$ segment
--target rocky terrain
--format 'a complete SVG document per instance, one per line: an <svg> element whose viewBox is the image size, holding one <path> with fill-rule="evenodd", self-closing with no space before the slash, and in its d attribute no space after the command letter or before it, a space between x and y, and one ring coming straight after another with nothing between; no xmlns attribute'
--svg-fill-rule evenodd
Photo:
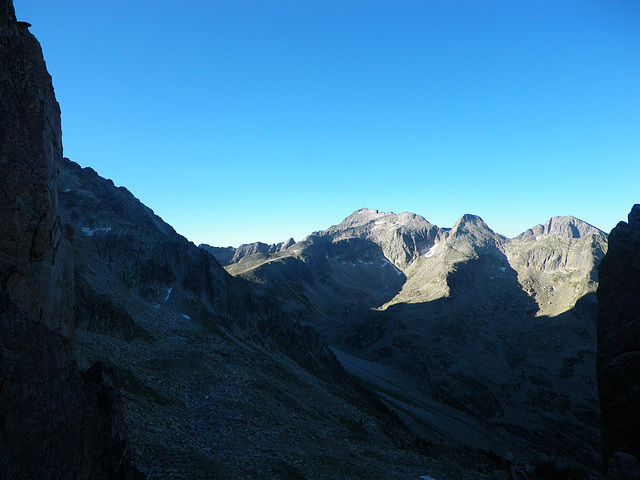
<svg viewBox="0 0 640 480"><path fill-rule="evenodd" d="M463 446L431 443L410 431L368 388L347 373L318 333L292 320L270 299L250 290L251 284L228 274L211 255L185 240L124 188L118 188L89 168L83 168L66 159L58 163L61 218L72 226L75 261L76 356L82 369L98 361L117 372L123 390L124 414L134 461L149 478L413 478L430 474L437 478L476 478L498 467L494 457L465 450Z"/></svg>
<svg viewBox="0 0 640 480"><path fill-rule="evenodd" d="M536 452L566 456L593 465L599 450L598 411L595 370L597 266L607 250L607 234L573 217L555 217L510 240L494 232L476 215L463 215L451 229L439 228L413 213L391 214L363 208L328 230L312 234L301 242L276 245L247 245L234 250L200 246L216 256L230 273L254 282L254 288L280 300L291 315L321 331L345 367L375 389L415 432L440 441L485 448L501 454L511 451L523 456Z"/></svg>
<svg viewBox="0 0 640 480"><path fill-rule="evenodd" d="M608 246L607 235L575 217L554 217L510 240L495 232L477 215L464 215L450 228L437 227L420 216L361 209L327 231L315 232L303 240L225 248L193 245L122 187L62 157L60 113L39 45L24 22L17 22L11 1L0 0L0 321L0 478L231 479L496 479L596 478L600 460L600 420L596 382L596 311L599 319L597 360L605 460L610 479L639 478L637 339L640 206L613 230Z"/></svg>
<svg viewBox="0 0 640 480"><path fill-rule="evenodd" d="M130 462L119 390L112 370L96 363L81 374L74 359L74 343L72 230L59 219L56 164L62 157L60 111L38 42L28 31L28 24L16 21L12 2L1 0L0 6L0 205L0 476L5 479L82 479L105 478L131 479L139 477Z"/></svg>
<svg viewBox="0 0 640 480"><path fill-rule="evenodd" d="M38 43L28 31L28 24L16 21L11 2L0 2L0 123L1 154L0 253L0 343L0 477L10 479L129 479L145 477L131 465L131 457L148 478L414 478L425 473L472 479L495 466L490 457L429 444L414 435L368 390L348 374L316 333L286 318L275 305L252 295L244 282L228 275L210 255L186 241L123 188L118 188L92 171L62 159L60 113Z"/></svg>
<svg viewBox="0 0 640 480"><path fill-rule="evenodd" d="M628 222L620 222L612 231L609 238L609 250L599 267L600 285L597 292L598 304L598 380L601 410L603 443L603 459L606 466L613 459L612 469L622 468L621 463L627 463L627 469L635 469L634 477L627 471L628 478L640 478L640 462L627 456L640 457L640 417L637 412L640 398L640 205L635 204L628 217Z"/></svg>

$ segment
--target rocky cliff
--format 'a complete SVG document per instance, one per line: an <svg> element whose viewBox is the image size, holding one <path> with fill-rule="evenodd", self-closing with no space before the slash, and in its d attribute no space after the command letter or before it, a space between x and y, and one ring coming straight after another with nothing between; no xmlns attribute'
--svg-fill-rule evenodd
<svg viewBox="0 0 640 480"><path fill-rule="evenodd" d="M135 473L130 464L120 403L113 372L98 365L81 376L73 357L74 340L72 230L61 223L57 210L56 163L62 156L60 112L38 42L28 31L28 24L16 21L12 2L1 0L0 6L0 204L0 392L0 470L6 479L59 478L133 478Z"/></svg>
<svg viewBox="0 0 640 480"><path fill-rule="evenodd" d="M598 282L597 267L607 248L607 237L596 228L574 217L552 217L544 225L540 225L528 230L510 241L507 250L510 263L518 273L518 280L528 294L536 300L539 315L557 315L574 306L578 300L588 294L594 294Z"/></svg>
<svg viewBox="0 0 640 480"><path fill-rule="evenodd" d="M600 265L599 272L600 283L597 291L598 305L598 383L600 399L603 442L603 458L606 464L616 452L623 452L640 458L640 351L640 204L635 204L630 213L627 223L621 222L613 229L609 237L609 250Z"/></svg>

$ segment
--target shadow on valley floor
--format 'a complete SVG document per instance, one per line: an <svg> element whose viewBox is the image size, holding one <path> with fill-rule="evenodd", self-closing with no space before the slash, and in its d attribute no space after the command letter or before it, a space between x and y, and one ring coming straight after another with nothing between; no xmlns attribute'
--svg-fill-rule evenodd
<svg viewBox="0 0 640 480"><path fill-rule="evenodd" d="M335 350L346 369L361 378L387 401L415 431L424 436L487 449L502 455L509 451L525 455L540 453L568 457L593 466L599 464L599 414L597 399L595 318L597 307L594 292L581 298L572 309L555 317L514 315L509 303L475 303L446 298L424 303L394 305L383 311L372 311ZM516 309L521 312L533 306L528 302Z"/></svg>

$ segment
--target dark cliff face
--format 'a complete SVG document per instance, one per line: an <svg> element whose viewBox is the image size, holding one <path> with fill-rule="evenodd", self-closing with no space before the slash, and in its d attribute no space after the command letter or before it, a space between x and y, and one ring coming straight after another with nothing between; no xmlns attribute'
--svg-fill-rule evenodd
<svg viewBox="0 0 640 480"><path fill-rule="evenodd" d="M0 5L0 172L0 399L0 477L11 479L34 478L133 478L134 473L127 461L126 440L113 373L98 366L82 377L73 359L74 324L73 317L73 262L71 246L72 230L61 224L57 211L56 163L62 156L60 111L38 42L28 31L28 24L17 22L12 2L1 0Z"/></svg>
<svg viewBox="0 0 640 480"><path fill-rule="evenodd" d="M62 155L60 120L60 110L54 95L50 77L46 69L39 44L22 23L16 22L11 2L3 2L0 11L4 15L0 24L0 71L2 126L0 130L0 164L2 168L2 198L0 251L2 266L2 289L20 304L26 314L36 317L67 338L71 338L72 319L70 298L60 296L57 291L62 287L67 288L71 279L68 234L60 224L56 215L56 178L53 162Z"/></svg>
<svg viewBox="0 0 640 480"><path fill-rule="evenodd" d="M603 458L606 463L616 451L621 451L640 458L640 416L637 409L640 404L640 204L636 204L629 215L628 223L620 222L612 231L609 237L609 250L600 265L599 274L600 282L597 293L599 306L598 313L598 379L601 410L603 442Z"/></svg>

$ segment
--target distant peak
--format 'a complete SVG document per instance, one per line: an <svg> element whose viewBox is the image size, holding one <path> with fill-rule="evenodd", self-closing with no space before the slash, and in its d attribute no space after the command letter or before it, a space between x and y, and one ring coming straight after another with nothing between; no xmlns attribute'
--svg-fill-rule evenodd
<svg viewBox="0 0 640 480"><path fill-rule="evenodd" d="M548 220L543 227L543 234L550 235L554 234L564 236L571 238L579 238L594 234L604 234L599 229L573 216L555 216Z"/></svg>
<svg viewBox="0 0 640 480"><path fill-rule="evenodd" d="M361 208L353 213L352 215L367 215L365 214L371 215L375 215L381 213L377 210L366 208Z"/></svg>
<svg viewBox="0 0 640 480"><path fill-rule="evenodd" d="M472 214L464 214L458 221L458 222L465 223L471 222L477 224L482 224L486 225L486 224L480 216Z"/></svg>
<svg viewBox="0 0 640 480"><path fill-rule="evenodd" d="M495 233L484 221L481 217L471 214L466 214L459 218L450 231L450 238L458 238L475 239L475 241L479 241L497 237Z"/></svg>
<svg viewBox="0 0 640 480"><path fill-rule="evenodd" d="M591 235L606 236L606 234L597 228L573 216L553 216L544 225L540 224L524 232L516 238L525 239L531 237L539 238L551 235L569 238L580 238Z"/></svg>
<svg viewBox="0 0 640 480"><path fill-rule="evenodd" d="M366 208L361 209L357 210L343 220L342 224L349 225L362 225L367 223L371 221L386 215L386 213L377 210Z"/></svg>
<svg viewBox="0 0 640 480"><path fill-rule="evenodd" d="M455 230L463 228L467 229L471 227L484 229L491 230L481 217L473 214L464 214L455 224L452 230Z"/></svg>
<svg viewBox="0 0 640 480"><path fill-rule="evenodd" d="M368 234L375 231L379 232L400 229L415 230L428 228L432 225L423 217L409 212L398 214L391 212L383 212L373 209L363 208L356 211L346 218L339 224L332 227L325 232L333 234L337 232L343 232L354 229L361 230L360 234Z"/></svg>

